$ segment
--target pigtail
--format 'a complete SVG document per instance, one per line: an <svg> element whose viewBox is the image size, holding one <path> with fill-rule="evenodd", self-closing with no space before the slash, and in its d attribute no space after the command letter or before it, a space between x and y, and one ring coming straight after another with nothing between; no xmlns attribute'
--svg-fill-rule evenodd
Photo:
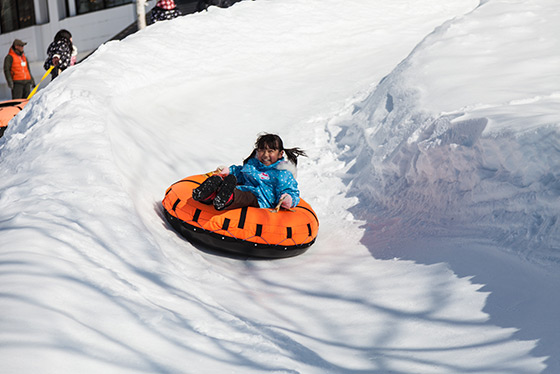
<svg viewBox="0 0 560 374"><path fill-rule="evenodd" d="M301 149L297 147L296 147L288 149L284 149L286 156L290 162L297 166L297 157L302 156L308 157L307 156L307 154Z"/></svg>

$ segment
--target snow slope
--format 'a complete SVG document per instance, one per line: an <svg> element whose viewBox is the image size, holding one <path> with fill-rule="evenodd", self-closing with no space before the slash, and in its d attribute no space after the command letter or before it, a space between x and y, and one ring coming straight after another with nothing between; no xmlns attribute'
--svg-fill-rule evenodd
<svg viewBox="0 0 560 374"><path fill-rule="evenodd" d="M560 370L557 315L560 310L558 266L558 102L558 6L551 0L421 1L257 0L156 24L120 42L110 42L41 91L10 125L0 144L0 372L5 373L452 373L554 374ZM288 147L300 146L310 153L297 170L301 191L317 212L321 223L318 242L300 257L274 261L234 258L195 248L176 234L162 219L160 202L166 187L185 176L210 170L221 164L241 163L261 131L280 133Z"/></svg>

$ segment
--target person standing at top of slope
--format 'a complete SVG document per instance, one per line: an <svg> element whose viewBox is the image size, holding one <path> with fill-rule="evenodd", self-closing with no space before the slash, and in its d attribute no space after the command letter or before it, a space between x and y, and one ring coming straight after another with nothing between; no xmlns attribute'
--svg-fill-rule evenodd
<svg viewBox="0 0 560 374"><path fill-rule="evenodd" d="M52 66L56 67L51 72L52 79L54 79L63 71L71 65L73 48L72 40L72 36L70 32L64 29L60 29L57 33L54 38L53 42L51 42L47 50L47 57L44 64L44 69L47 70Z"/></svg>
<svg viewBox="0 0 560 374"><path fill-rule="evenodd" d="M211 176L192 192L193 199L206 204L213 204L216 210L233 209L249 206L264 208L273 208L279 204L286 209L294 207L299 203L300 195L297 182L295 178L295 171L298 156L306 156L305 152L298 148L285 149L281 138L274 134L265 134L258 137L252 152L244 161L242 166L233 165L228 168L222 168L219 173ZM288 160L283 159L285 154Z"/></svg>
<svg viewBox="0 0 560 374"><path fill-rule="evenodd" d="M30 93L32 88L36 84L30 70L28 61L24 53L24 46L28 44L16 38L4 60L3 68L6 80L9 87L12 91L12 99L26 99Z"/></svg>
<svg viewBox="0 0 560 374"><path fill-rule="evenodd" d="M159 0L156 4L154 8L152 9L150 19L152 24L153 23L160 21L170 20L178 17L182 15L181 11L177 9L176 5L174 0Z"/></svg>

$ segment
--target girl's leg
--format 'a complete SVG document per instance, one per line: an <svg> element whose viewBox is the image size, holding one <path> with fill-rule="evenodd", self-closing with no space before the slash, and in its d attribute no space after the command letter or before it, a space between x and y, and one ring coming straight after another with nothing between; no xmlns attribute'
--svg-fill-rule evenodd
<svg viewBox="0 0 560 374"><path fill-rule="evenodd" d="M201 185L193 190L192 194L193 200L201 202L205 204L212 204L212 202L216 196L218 188L222 185L222 178L217 175L213 175L205 180Z"/></svg>
<svg viewBox="0 0 560 374"><path fill-rule="evenodd" d="M258 201L255 195L250 192L238 190L236 187L237 185L237 180L234 175L231 174L225 177L213 202L215 209L220 211L225 209L229 210L248 206L259 207Z"/></svg>
<svg viewBox="0 0 560 374"><path fill-rule="evenodd" d="M258 200L254 194L248 191L243 191L236 189L234 191L233 202L228 206L223 209L228 210L235 209L245 207L259 207Z"/></svg>
<svg viewBox="0 0 560 374"><path fill-rule="evenodd" d="M220 186L216 196L214 199L213 204L215 209L220 211L231 205L234 197L233 194L236 188L237 183L237 179L233 174L229 174L224 178L222 183Z"/></svg>

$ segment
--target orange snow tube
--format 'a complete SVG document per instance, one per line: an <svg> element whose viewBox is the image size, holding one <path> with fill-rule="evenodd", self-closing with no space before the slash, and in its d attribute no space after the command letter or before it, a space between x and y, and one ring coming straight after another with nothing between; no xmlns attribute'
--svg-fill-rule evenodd
<svg viewBox="0 0 560 374"><path fill-rule="evenodd" d="M14 117L22 110L29 100L25 99L18 99L16 100L12 100L0 102L0 136L1 138L7 127L10 120Z"/></svg>
<svg viewBox="0 0 560 374"><path fill-rule="evenodd" d="M269 209L250 207L220 211L215 210L213 206L200 203L192 199L192 190L205 181L208 176L203 174L187 177L169 187L162 202L166 219L177 231L191 242L218 250L257 257L272 258L279 258L295 256L305 252L315 241L317 235L319 224L317 217L311 206L301 199L299 204L291 211L287 210L273 212Z"/></svg>

